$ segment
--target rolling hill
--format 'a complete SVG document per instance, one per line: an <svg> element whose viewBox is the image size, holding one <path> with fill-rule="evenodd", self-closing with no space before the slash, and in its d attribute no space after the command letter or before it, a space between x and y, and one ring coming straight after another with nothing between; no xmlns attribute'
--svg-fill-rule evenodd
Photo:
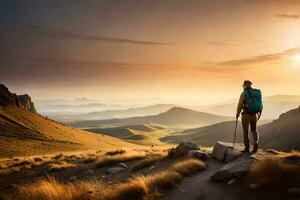
<svg viewBox="0 0 300 200"><path fill-rule="evenodd" d="M201 146L213 146L216 142L217 141L232 142L233 140L233 135L234 131L235 123L234 121L229 121L227 122L223 122L203 127L199 128L188 129L186 130L180 131L174 134L170 135L160 138L162 142L177 143L178 143L182 141L187 141L191 142L196 143ZM238 125L237 138L236 142L242 142L242 129L241 122L239 122Z"/></svg>
<svg viewBox="0 0 300 200"><path fill-rule="evenodd" d="M140 117L136 117L120 119L100 120L91 120L75 121L69 125L82 128L87 127L115 126L130 125L149 124L163 126L170 128L190 128L195 127L204 126L220 122L232 120L234 118L224 116L211 114L178 107L174 107L169 110L160 114Z"/></svg>
<svg viewBox="0 0 300 200"><path fill-rule="evenodd" d="M160 138L170 134L174 132L175 131L168 130L161 127L148 125L144 124L146 125L128 125L112 127L102 128L97 128L85 129L91 132L100 133L119 138L135 144L160 145L165 145L158 139Z"/></svg>
<svg viewBox="0 0 300 200"><path fill-rule="evenodd" d="M285 151L290 150L300 150L300 114L300 107L296 108L298 109L294 109L287 112L283 114L277 119L267 124L263 125L259 128L261 136L261 142L265 148L273 148Z"/></svg>
<svg viewBox="0 0 300 200"><path fill-rule="evenodd" d="M18 95L10 93L4 85L0 85L0 157L19 156L43 154L61 151L96 149L113 149L115 148L137 146L116 138L101 134L97 134L69 127L51 120L36 113L34 105L27 94L25 99L21 97L24 95Z"/></svg>

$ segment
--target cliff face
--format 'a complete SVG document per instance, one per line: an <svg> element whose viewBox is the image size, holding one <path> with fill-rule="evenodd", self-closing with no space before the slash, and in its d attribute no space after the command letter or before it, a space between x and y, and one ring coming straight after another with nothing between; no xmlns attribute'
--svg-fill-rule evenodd
<svg viewBox="0 0 300 200"><path fill-rule="evenodd" d="M31 112L36 113L36 110L30 96L26 94L22 95L16 95L15 93L11 93L8 89L7 87L2 84L0 84L0 106L4 107L7 106L16 106L23 109Z"/></svg>

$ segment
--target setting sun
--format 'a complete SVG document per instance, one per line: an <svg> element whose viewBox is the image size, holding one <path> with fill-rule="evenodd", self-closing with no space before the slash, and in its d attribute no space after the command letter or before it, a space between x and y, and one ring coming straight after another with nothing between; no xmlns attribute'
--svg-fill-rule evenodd
<svg viewBox="0 0 300 200"><path fill-rule="evenodd" d="M295 61L300 62L300 54L296 55L295 55L291 58Z"/></svg>

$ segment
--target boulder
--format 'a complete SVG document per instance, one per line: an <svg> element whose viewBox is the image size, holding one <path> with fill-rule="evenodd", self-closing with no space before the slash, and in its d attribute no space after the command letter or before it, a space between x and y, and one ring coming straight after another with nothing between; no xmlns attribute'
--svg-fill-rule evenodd
<svg viewBox="0 0 300 200"><path fill-rule="evenodd" d="M107 171L104 171L108 174L115 174L120 172L126 169L123 167L112 167L105 170Z"/></svg>
<svg viewBox="0 0 300 200"><path fill-rule="evenodd" d="M185 155L187 155L189 151L194 150L200 150L200 147L197 145L193 143L189 142L181 142L174 150L173 148L174 153L173 151L175 157L187 156Z"/></svg>
<svg viewBox="0 0 300 200"><path fill-rule="evenodd" d="M233 161L225 165L214 174L210 178L214 181L229 181L229 180L234 178L239 179L243 178L249 171L250 167L255 160L247 155L244 155Z"/></svg>
<svg viewBox="0 0 300 200"><path fill-rule="evenodd" d="M205 161L206 160L209 158L209 154L200 150L190 150L187 155L189 156L187 157L193 157L198 159L201 160Z"/></svg>
<svg viewBox="0 0 300 200"><path fill-rule="evenodd" d="M74 181L78 178L76 176L72 176L68 179L71 181Z"/></svg>
<svg viewBox="0 0 300 200"><path fill-rule="evenodd" d="M125 164L126 163L121 162L118 164L118 167L127 168L129 167Z"/></svg>
<svg viewBox="0 0 300 200"><path fill-rule="evenodd" d="M221 142L217 142L214 146L212 154L212 156L218 160L218 161L227 163L230 162L243 154L241 152L240 149L241 144L237 144L235 149L232 148L232 144L230 143Z"/></svg>

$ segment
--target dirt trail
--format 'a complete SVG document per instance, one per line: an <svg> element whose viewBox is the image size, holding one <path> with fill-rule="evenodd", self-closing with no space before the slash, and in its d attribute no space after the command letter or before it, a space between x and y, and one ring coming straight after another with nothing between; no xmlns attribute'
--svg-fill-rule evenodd
<svg viewBox="0 0 300 200"><path fill-rule="evenodd" d="M284 192L276 191L272 191L259 190L251 189L241 182L237 182L231 185L224 183L217 183L210 180L211 175L213 175L217 170L221 168L225 164L220 163L214 159L212 159L206 162L208 169L194 176L186 178L173 189L165 193L161 199L164 200L262 200L260 199L269 200L280 200L284 199L292 200L297 199L300 197L291 196Z"/></svg>
<svg viewBox="0 0 300 200"><path fill-rule="evenodd" d="M242 192L233 188L232 186L224 184L212 182L209 177L216 172L220 168L224 165L220 163L213 159L209 160L211 161L206 162L208 169L194 176L187 178L182 182L174 189L166 193L165 197L163 199L168 200L166 199L173 200L179 199L182 200L197 200L201 199L210 200L227 200L240 199Z"/></svg>

